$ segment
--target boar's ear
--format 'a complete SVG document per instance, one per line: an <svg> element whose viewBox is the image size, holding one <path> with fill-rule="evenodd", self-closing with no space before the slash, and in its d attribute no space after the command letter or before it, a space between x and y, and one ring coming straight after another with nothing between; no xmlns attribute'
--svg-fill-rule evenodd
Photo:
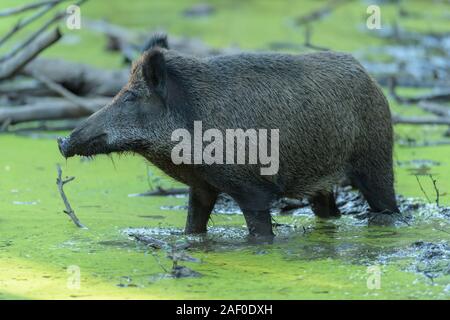
<svg viewBox="0 0 450 320"><path fill-rule="evenodd" d="M152 50L145 55L142 67L142 71L144 79L147 84L151 90L155 92L163 101L165 104L167 97L167 75L166 64L164 56L162 52L158 50Z"/></svg>
<svg viewBox="0 0 450 320"><path fill-rule="evenodd" d="M164 48L165 49L169 49L167 34L163 33L155 33L147 42L143 47L142 50L143 52L149 50L150 50L156 47Z"/></svg>

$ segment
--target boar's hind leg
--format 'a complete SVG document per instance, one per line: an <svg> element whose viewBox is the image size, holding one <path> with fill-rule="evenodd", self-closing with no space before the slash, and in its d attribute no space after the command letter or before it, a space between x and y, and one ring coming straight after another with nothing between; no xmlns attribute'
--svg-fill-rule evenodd
<svg viewBox="0 0 450 320"><path fill-rule="evenodd" d="M312 209L315 214L316 215L321 218L326 218L339 217L341 214L338 208L337 208L333 192L320 192L312 197L311 197L310 201Z"/></svg>
<svg viewBox="0 0 450 320"><path fill-rule="evenodd" d="M207 230L207 224L216 201L218 194L216 191L206 188L191 187L189 195L189 204L187 220L186 222L185 233L188 234L205 233Z"/></svg>
<svg viewBox="0 0 450 320"><path fill-rule="evenodd" d="M271 192L265 192L260 190L255 192L243 192L239 194L231 195L239 205L242 211L251 237L264 238L273 238L272 223L272 218L270 212L271 205L275 197Z"/></svg>
<svg viewBox="0 0 450 320"><path fill-rule="evenodd" d="M376 212L381 212L385 211L394 212L399 212L396 201L393 183L392 179L386 179L382 176L372 176L368 174L363 173L359 173L352 177L352 183L361 191L368 203L371 209ZM372 174L376 175L376 171Z"/></svg>
<svg viewBox="0 0 450 320"><path fill-rule="evenodd" d="M378 224L392 224L395 219L393 213L400 213L397 205L393 183L393 173L392 162L388 160L370 158L364 162L364 166L353 167L350 177L352 184L360 190L364 196L373 212L379 215L373 215L374 220L369 218L369 223Z"/></svg>

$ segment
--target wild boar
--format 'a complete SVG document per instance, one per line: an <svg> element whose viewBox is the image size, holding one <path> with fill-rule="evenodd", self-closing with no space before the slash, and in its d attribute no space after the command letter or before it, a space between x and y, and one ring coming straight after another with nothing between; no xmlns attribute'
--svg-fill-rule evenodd
<svg viewBox="0 0 450 320"><path fill-rule="evenodd" d="M132 152L143 156L170 176L190 186L188 214L185 233L204 233L218 194L222 192L231 196L239 205L243 212L251 236L273 237L270 209L272 203L281 197L308 198L316 215L322 219L341 215L334 200L333 187L346 176L363 194L374 214L373 221L383 222L399 210L395 199L392 156L393 148L393 132L389 105L381 90L357 60L345 53L325 52L296 55L273 53L246 53L200 58L184 55L169 49L165 36L156 36L142 56L132 65L129 81L110 103L87 119L66 138L58 140L60 151L65 158L76 155L87 156L117 152ZM277 171L269 175L261 174L261 163L232 164L204 163L173 163L173 151L178 145L172 134L181 128L194 135L195 124L200 122L205 129L214 129L224 133L228 129L277 129L278 158ZM250 151L247 146L239 152Z"/></svg>

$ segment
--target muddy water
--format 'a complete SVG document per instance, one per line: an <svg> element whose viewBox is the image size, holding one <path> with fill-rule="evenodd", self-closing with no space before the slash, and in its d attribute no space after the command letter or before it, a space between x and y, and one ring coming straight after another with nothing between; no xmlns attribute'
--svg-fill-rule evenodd
<svg viewBox="0 0 450 320"><path fill-rule="evenodd" d="M90 229L78 230L62 212L63 206L55 185L55 162L59 155L53 141L29 139L11 136L1 136L1 143L8 146L0 160L1 181L0 242L0 295L11 297L46 298L102 297L149 298L217 298L232 299L238 297L251 299L266 298L308 299L365 298L422 298L449 299L448 248L450 242L448 209L399 196L400 207L408 218L391 228L367 227L367 221L359 215L368 208L359 195L348 190L338 191L338 204L344 216L339 220L322 221L316 220L307 204L300 201L283 200L273 206L276 237L274 244L255 245L248 242L244 220L235 204L225 196L217 205L206 237L185 237L182 232L186 214L185 209L186 197L137 197L131 199L126 195L146 190L145 166L140 158L117 158L115 170L108 158L100 158L90 162L70 161L64 165L64 174L78 177L66 190L79 217ZM448 152L445 147L431 147L426 149L399 149L397 172L400 192L422 196L416 180L406 169L431 165L433 176L438 178L442 202L447 204ZM82 277L82 288L76 292L67 289L67 267L80 266ZM370 290L366 285L369 267L378 267L382 274L381 290ZM167 244L157 250L126 235L147 235ZM425 176L421 181L431 200L434 190ZM163 179L163 187L181 187ZM177 260L176 273L172 276L173 260ZM414 159L430 159L436 162L413 161ZM37 157L35 149L43 150Z"/></svg>
<svg viewBox="0 0 450 320"><path fill-rule="evenodd" d="M406 272L416 274L418 278L426 279L431 286L441 286L443 296L450 296L450 208L425 203L416 199L399 196L398 200L403 216L393 227L368 227L364 214L368 209L367 205L360 195L349 188L337 189L337 203L344 216L340 219L325 221L316 219L308 205L297 201L299 208L283 211L287 203L292 204L283 200L273 204L273 216L277 224L275 228L276 238L273 244L256 245L248 241L246 226L231 226L227 227L213 226L208 229L208 234L200 236L185 236L182 229L172 228L129 228L122 231L132 239L137 239L145 244L145 236L167 244L166 248L158 248L161 250L190 252L188 254L215 252L249 251L257 255L264 255L275 250L287 261L309 261L329 259L344 261L353 265L368 266L396 266ZM214 210L215 215L240 215L241 213L234 201L222 194ZM177 207L163 206L161 208L186 210L186 206L182 205Z"/></svg>

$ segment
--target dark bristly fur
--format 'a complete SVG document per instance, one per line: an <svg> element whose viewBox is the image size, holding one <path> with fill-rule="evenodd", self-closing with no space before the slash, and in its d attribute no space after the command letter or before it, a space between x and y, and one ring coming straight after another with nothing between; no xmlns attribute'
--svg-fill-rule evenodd
<svg viewBox="0 0 450 320"><path fill-rule="evenodd" d="M219 192L227 193L235 199L243 210L250 234L271 237L272 233L269 209L272 202L282 196L298 198L309 197L316 215L325 218L339 215L331 189L346 175L364 195L373 211L387 213L398 212L393 185L392 151L393 136L389 106L381 90L356 60L349 54L330 52L296 55L264 53L228 55L201 59L184 55L164 48L167 41L156 41L133 66L129 82L110 104L92 116L71 134L69 138L60 141L60 149L65 156L131 151L139 153L176 179L190 185L190 197L186 233L205 232L210 214ZM280 143L279 147L280 163L279 172L273 176L261 176L258 165L173 165L170 156L175 142L171 142L172 131L181 127L192 131L194 120L203 121L203 129L216 128L222 131L229 128L279 129Z"/></svg>

